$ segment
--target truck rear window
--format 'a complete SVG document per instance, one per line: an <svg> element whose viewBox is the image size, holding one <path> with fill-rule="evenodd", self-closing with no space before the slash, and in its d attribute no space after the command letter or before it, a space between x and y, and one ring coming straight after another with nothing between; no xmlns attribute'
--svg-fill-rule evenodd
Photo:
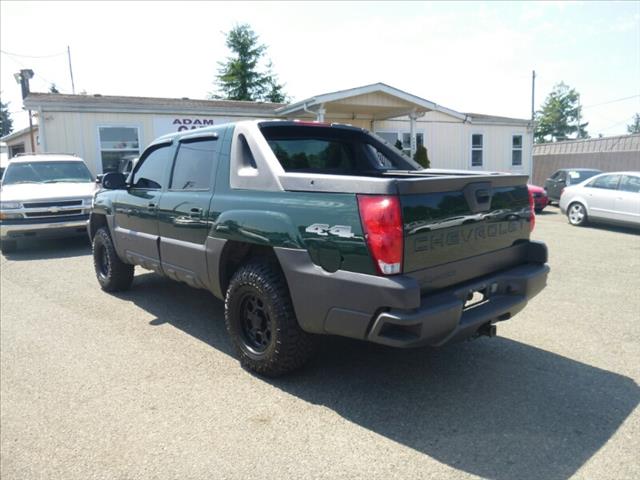
<svg viewBox="0 0 640 480"><path fill-rule="evenodd" d="M372 174L389 170L416 170L421 168L408 158L388 146L373 136L352 128L309 126L275 125L273 126L261 126L261 130L273 152L285 171L351 175Z"/></svg>

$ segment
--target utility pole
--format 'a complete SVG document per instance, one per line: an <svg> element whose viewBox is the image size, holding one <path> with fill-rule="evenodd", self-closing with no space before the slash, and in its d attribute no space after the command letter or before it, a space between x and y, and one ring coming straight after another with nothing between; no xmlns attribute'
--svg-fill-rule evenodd
<svg viewBox="0 0 640 480"><path fill-rule="evenodd" d="M73 75L71 59L70 51L70 47L69 46L67 47L68 59L69 69L71 81L72 89L72 93L75 94L75 88Z"/></svg>
<svg viewBox="0 0 640 480"><path fill-rule="evenodd" d="M30 87L29 82L31 78L33 78L34 74L33 70L29 69L21 69L18 73L14 74L14 77L21 87L21 93L23 101L29 95L30 91ZM31 110L28 110L29 123L30 139L31 149L32 153L36 153L35 146L34 131L33 129L32 114Z"/></svg>
<svg viewBox="0 0 640 480"><path fill-rule="evenodd" d="M535 140L535 84L536 74L535 70L532 70L532 80L531 103L531 126L532 130L531 139L530 164L530 181L533 181L533 148Z"/></svg>

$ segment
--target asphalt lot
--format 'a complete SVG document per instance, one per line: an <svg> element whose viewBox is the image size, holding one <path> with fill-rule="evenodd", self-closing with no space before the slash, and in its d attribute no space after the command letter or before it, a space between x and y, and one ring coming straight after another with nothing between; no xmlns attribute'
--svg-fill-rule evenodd
<svg viewBox="0 0 640 480"><path fill-rule="evenodd" d="M499 336L432 350L396 350L338 338L323 338L319 354L303 372L278 380L263 380L239 368L224 329L222 303L208 294L138 269L132 291L114 297L101 292L94 277L88 244L83 238L31 244L1 261L0 384L0 472L3 479L264 478L351 478L640 479L640 234L620 228L574 228L551 206L539 218L534 236L549 243L551 272L548 287L521 314L498 327Z"/></svg>

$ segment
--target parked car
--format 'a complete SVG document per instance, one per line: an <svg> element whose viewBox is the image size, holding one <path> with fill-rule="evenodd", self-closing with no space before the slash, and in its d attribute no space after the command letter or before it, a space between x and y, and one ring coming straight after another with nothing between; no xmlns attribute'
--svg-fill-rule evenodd
<svg viewBox="0 0 640 480"><path fill-rule="evenodd" d="M0 142L0 181L9 162L8 153L8 148L6 144L7 143L2 142L1 144Z"/></svg>
<svg viewBox="0 0 640 480"><path fill-rule="evenodd" d="M632 226L640 226L640 172L617 172L600 174L580 184L565 188L560 199L560 210L566 214L570 223L577 226L585 225L588 221L614 223Z"/></svg>
<svg viewBox="0 0 640 480"><path fill-rule="evenodd" d="M535 208L535 213L540 213L548 205L549 201L548 195L544 188L535 185L527 184L529 191L533 197Z"/></svg>
<svg viewBox="0 0 640 480"><path fill-rule="evenodd" d="M511 318L545 287L548 270L546 245L528 240L535 218L524 175L423 170L421 166L360 128L316 123L279 121L246 121L163 136L146 148L128 180L122 173L107 173L94 201L89 228L97 280L104 291L126 290L132 285L135 264L209 291L225 301L225 325L243 365L264 375L280 375L301 366L312 353L315 334L336 334L396 347L435 346L471 337L495 334L495 323ZM441 225L452 219L446 228L420 231L407 226L434 223ZM483 218L495 209L501 211L499 216Z"/></svg>
<svg viewBox="0 0 640 480"><path fill-rule="evenodd" d="M578 184L589 178L602 172L600 170L594 169L573 168L571 169L562 169L558 170L549 178L545 182L544 188L548 195L549 203L554 202L559 202L561 195L563 189L568 186Z"/></svg>
<svg viewBox="0 0 640 480"><path fill-rule="evenodd" d="M39 154L22 156L11 159L3 176L0 193L0 248L4 253L16 250L18 240L27 237L51 237L78 234L85 232L93 195L96 189L91 173L81 158L68 155Z"/></svg>

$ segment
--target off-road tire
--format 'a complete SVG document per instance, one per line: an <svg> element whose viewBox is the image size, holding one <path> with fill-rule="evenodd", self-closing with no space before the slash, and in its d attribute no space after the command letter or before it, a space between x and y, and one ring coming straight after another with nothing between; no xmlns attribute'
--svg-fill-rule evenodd
<svg viewBox="0 0 640 480"><path fill-rule="evenodd" d="M1 241L0 244L0 251L5 254L15 252L17 249L17 242L14 240L7 240L5 241Z"/></svg>
<svg viewBox="0 0 640 480"><path fill-rule="evenodd" d="M110 234L105 227L98 229L93 239L92 248L94 265L96 276L101 287L104 291L113 292L128 290L131 286L134 274L134 266L123 262L118 256L116 252Z"/></svg>
<svg viewBox="0 0 640 480"><path fill-rule="evenodd" d="M575 226L584 226L588 224L588 218L586 208L582 203L578 202L572 202L567 209L567 216L569 223Z"/></svg>
<svg viewBox="0 0 640 480"><path fill-rule="evenodd" d="M239 358L242 366L261 375L273 377L285 374L299 368L310 358L314 351L314 339L312 335L305 332L301 329L296 318L286 282L278 266L268 262L254 260L240 267L233 276L226 293L225 302L225 324ZM255 338L248 330L258 330L251 327L252 321L247 310L251 308L248 303L252 297L260 310L265 333L260 337L264 344L256 348Z"/></svg>

